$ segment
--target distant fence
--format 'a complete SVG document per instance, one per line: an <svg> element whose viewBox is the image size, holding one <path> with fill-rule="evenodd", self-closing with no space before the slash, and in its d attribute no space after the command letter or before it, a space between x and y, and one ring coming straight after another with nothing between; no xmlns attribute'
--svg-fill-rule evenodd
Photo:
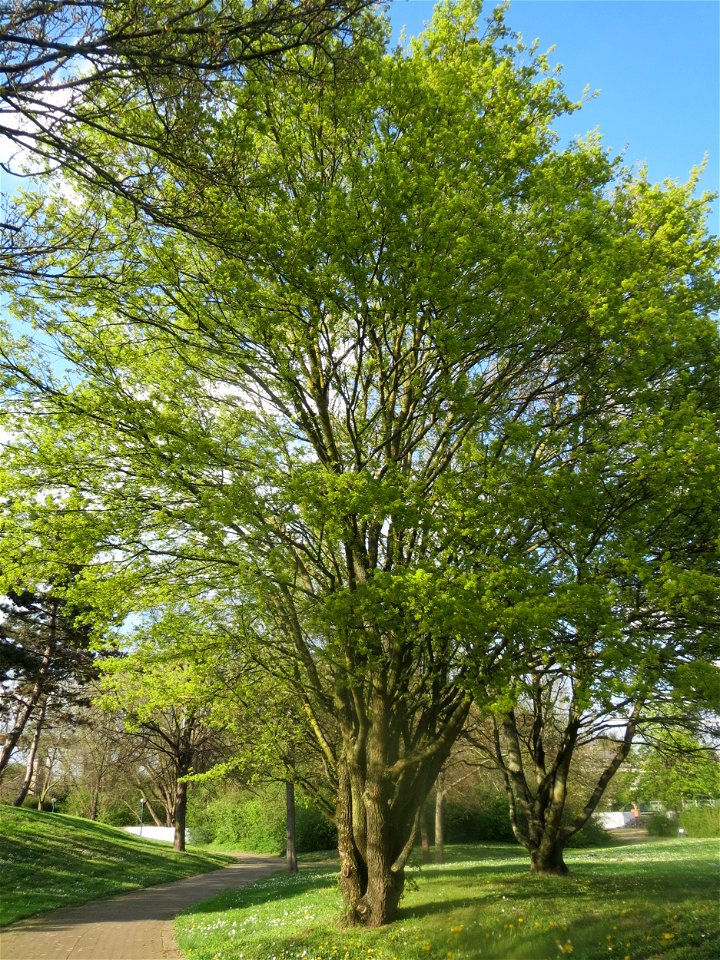
<svg viewBox="0 0 720 960"><path fill-rule="evenodd" d="M128 826L121 828L125 831L137 835L141 835L143 838L162 841L162 842L173 843L174 839L174 827L163 827L143 825L143 827L135 826ZM190 831L186 831L186 841L190 843Z"/></svg>
<svg viewBox="0 0 720 960"><path fill-rule="evenodd" d="M635 820L633 812L617 811L594 813L593 818L598 825L605 829L616 829L625 827Z"/></svg>

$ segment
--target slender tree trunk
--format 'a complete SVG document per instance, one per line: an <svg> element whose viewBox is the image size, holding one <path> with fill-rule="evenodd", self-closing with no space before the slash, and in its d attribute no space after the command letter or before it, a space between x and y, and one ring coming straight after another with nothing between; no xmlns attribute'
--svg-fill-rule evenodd
<svg viewBox="0 0 720 960"><path fill-rule="evenodd" d="M174 820L174 849L180 852L184 852L186 847L186 821L187 799L187 782L178 780L176 786Z"/></svg>
<svg viewBox="0 0 720 960"><path fill-rule="evenodd" d="M295 791L295 786L293 782L289 780L285 782L286 810L286 860L288 872L293 873L298 873L298 868L296 845Z"/></svg>
<svg viewBox="0 0 720 960"><path fill-rule="evenodd" d="M22 704L16 715L12 730L7 734L0 749L0 776L9 762L17 744L41 697L48 671L51 658L55 649L55 620L54 615L51 624L51 640L44 649L41 663L34 683L28 695L24 698L20 698Z"/></svg>
<svg viewBox="0 0 720 960"><path fill-rule="evenodd" d="M182 775L177 772L175 780L170 779L166 785L160 787L160 793L163 801L165 818L165 824L168 828L174 826L176 821L176 810L178 795L178 787L177 778Z"/></svg>
<svg viewBox="0 0 720 960"><path fill-rule="evenodd" d="M105 778L107 754L104 749L100 759L95 765L94 777L92 782L91 797L90 819L96 822L98 815L100 798L102 791L102 786Z"/></svg>
<svg viewBox="0 0 720 960"><path fill-rule="evenodd" d="M420 813L420 818L419 825L423 863L429 863L431 859L429 833L427 817L427 810L424 804Z"/></svg>
<svg viewBox="0 0 720 960"><path fill-rule="evenodd" d="M95 786L92 791L91 800L90 818L93 822L97 820L98 814L100 790L100 786Z"/></svg>
<svg viewBox="0 0 720 960"><path fill-rule="evenodd" d="M442 865L445 861L444 826L444 802L445 798L444 781L444 774L441 772L438 777L436 784L435 811L435 862Z"/></svg>
<svg viewBox="0 0 720 960"><path fill-rule="evenodd" d="M28 756L25 776L20 790L18 795L14 801L13 806L18 807L22 806L27 796L36 773L36 767L38 748L43 728L47 705L45 700L41 708L40 713L36 722L33 737Z"/></svg>
<svg viewBox="0 0 720 960"><path fill-rule="evenodd" d="M145 811L149 812L155 826L160 827L173 825L172 818L168 818L166 810L165 812L166 818L164 822L153 808L151 800L146 795Z"/></svg>

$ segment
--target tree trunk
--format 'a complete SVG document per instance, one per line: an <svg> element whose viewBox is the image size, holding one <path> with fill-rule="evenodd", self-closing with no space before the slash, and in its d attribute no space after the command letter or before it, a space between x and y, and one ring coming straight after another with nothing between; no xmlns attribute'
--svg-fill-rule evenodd
<svg viewBox="0 0 720 960"><path fill-rule="evenodd" d="M163 821L153 808L151 799L146 796L145 811L150 813L151 818L156 827L170 826L174 825L171 817L169 823L166 815L166 821Z"/></svg>
<svg viewBox="0 0 720 960"><path fill-rule="evenodd" d="M187 798L187 782L179 780L176 785L174 820L174 849L179 852L184 852L186 847L186 820Z"/></svg>
<svg viewBox="0 0 720 960"><path fill-rule="evenodd" d="M298 873L298 868L296 846L295 811L295 786L293 782L289 780L285 782L286 808L286 860L288 872L293 873Z"/></svg>
<svg viewBox="0 0 720 960"><path fill-rule="evenodd" d="M356 907L356 912L367 926L378 927L389 923L395 916L404 885L404 863L396 857L397 843L402 837L402 824L396 824L396 829L390 830L387 813L391 805L391 786L386 777L379 776L367 779L363 797L365 809L367 837L366 857L368 876L366 892ZM416 822L411 825L413 840L417 826Z"/></svg>
<svg viewBox="0 0 720 960"><path fill-rule="evenodd" d="M347 759L340 759L338 771L339 777L337 799L336 824L338 835L338 849L340 861L340 876L339 883L345 906L346 915L345 920L348 925L352 925L357 921L354 912L355 906L359 903L367 887L367 869L356 839L354 816L362 800L357 792L353 793L350 765ZM362 824L358 817L358 827Z"/></svg>
<svg viewBox="0 0 720 960"><path fill-rule="evenodd" d="M563 859L563 843L560 835L554 838L544 837L540 847L531 851L531 872L541 875L553 875L566 876L569 871Z"/></svg>
<svg viewBox="0 0 720 960"><path fill-rule="evenodd" d="M29 752L26 767L26 773L19 793L12 805L18 807L22 806L28 794L31 785L36 775L36 765L39 742L44 724L47 703L43 702L40 713L36 723L32 741Z"/></svg>
<svg viewBox="0 0 720 960"><path fill-rule="evenodd" d="M429 832L427 818L427 811L424 804L420 813L419 829L420 829L421 846L423 863L428 864L431 858Z"/></svg>
<svg viewBox="0 0 720 960"><path fill-rule="evenodd" d="M514 834L530 855L532 872L542 875L565 875L569 872L563 858L564 847L572 832L563 826L563 816L567 795L567 783L571 761L576 744L579 721L572 710L559 745L553 748L554 756L550 757L538 733L533 754L526 759L533 773L533 781L526 775L515 714L511 711L502 717L503 744L500 740L498 722L494 721L494 739L497 763L503 773L509 800L509 811Z"/></svg>
<svg viewBox="0 0 720 960"><path fill-rule="evenodd" d="M388 783L369 775L361 780L357 769L343 776L338 794L338 842L341 864L340 885L346 907L346 921L347 925L382 926L394 919L404 883L404 864L411 849L417 827L416 820L403 829L393 818L389 802L390 792ZM410 841L405 857L402 841L404 835Z"/></svg>
<svg viewBox="0 0 720 960"><path fill-rule="evenodd" d="M52 655L55 649L54 624L54 614L51 630L51 642L46 645L36 679L31 690L26 698L20 698L21 706L16 715L12 730L7 733L0 749L0 776L5 769L24 730L42 695Z"/></svg>
<svg viewBox="0 0 720 960"><path fill-rule="evenodd" d="M438 776L436 786L435 809L435 855L434 859L437 864L443 864L445 860L444 829L444 807L445 791L443 787L444 781L444 776L442 772Z"/></svg>
<svg viewBox="0 0 720 960"><path fill-rule="evenodd" d="M91 799L90 820L95 821L97 820L98 814L100 791L99 786L92 789Z"/></svg>
<svg viewBox="0 0 720 960"><path fill-rule="evenodd" d="M397 759L398 745L389 734L395 720L384 716L385 705L376 700L370 713L372 718L364 738L346 733L343 754L338 763L338 799L336 817L341 869L340 884L346 911L345 918L347 925L383 926L395 918L404 885L404 869L414 845L423 805L467 716L467 704L463 701L458 705L445 737L435 739L430 748L416 759Z"/></svg>

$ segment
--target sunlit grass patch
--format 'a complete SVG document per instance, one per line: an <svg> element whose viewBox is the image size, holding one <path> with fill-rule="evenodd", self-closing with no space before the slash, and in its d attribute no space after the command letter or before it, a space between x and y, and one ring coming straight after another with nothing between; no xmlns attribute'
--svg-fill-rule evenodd
<svg viewBox="0 0 720 960"><path fill-rule="evenodd" d="M0 805L0 926L49 909L106 897L123 892L178 879L221 866L232 858L208 853L177 854L166 844L144 840L112 827L56 813L38 812Z"/></svg>
<svg viewBox="0 0 720 960"><path fill-rule="evenodd" d="M314 865L298 877L280 875L221 896L182 915L175 924L178 939L189 960L421 960L429 957L435 960L540 960L570 956L583 960L602 958L712 960L717 956L719 879L716 841L684 839L568 852L567 859L573 873L567 878L540 878L529 875L527 860L517 847L494 845L449 849L449 863L412 868L413 883L402 901L397 922L380 930L341 930L338 924L341 908L336 867Z"/></svg>

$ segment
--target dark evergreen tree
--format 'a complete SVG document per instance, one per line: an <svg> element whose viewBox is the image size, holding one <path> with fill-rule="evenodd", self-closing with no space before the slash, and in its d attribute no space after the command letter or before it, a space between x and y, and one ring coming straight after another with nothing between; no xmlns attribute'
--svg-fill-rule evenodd
<svg viewBox="0 0 720 960"><path fill-rule="evenodd" d="M80 620L80 611L65 600L63 587L56 585L47 589L10 591L0 602L0 721L4 729L0 746L0 775L4 771L23 733L33 718L36 722L36 734L39 738L38 719L42 728L53 712L62 714L65 721L71 718L75 708L87 702L87 684L95 674L95 656L89 648L90 628Z"/></svg>

